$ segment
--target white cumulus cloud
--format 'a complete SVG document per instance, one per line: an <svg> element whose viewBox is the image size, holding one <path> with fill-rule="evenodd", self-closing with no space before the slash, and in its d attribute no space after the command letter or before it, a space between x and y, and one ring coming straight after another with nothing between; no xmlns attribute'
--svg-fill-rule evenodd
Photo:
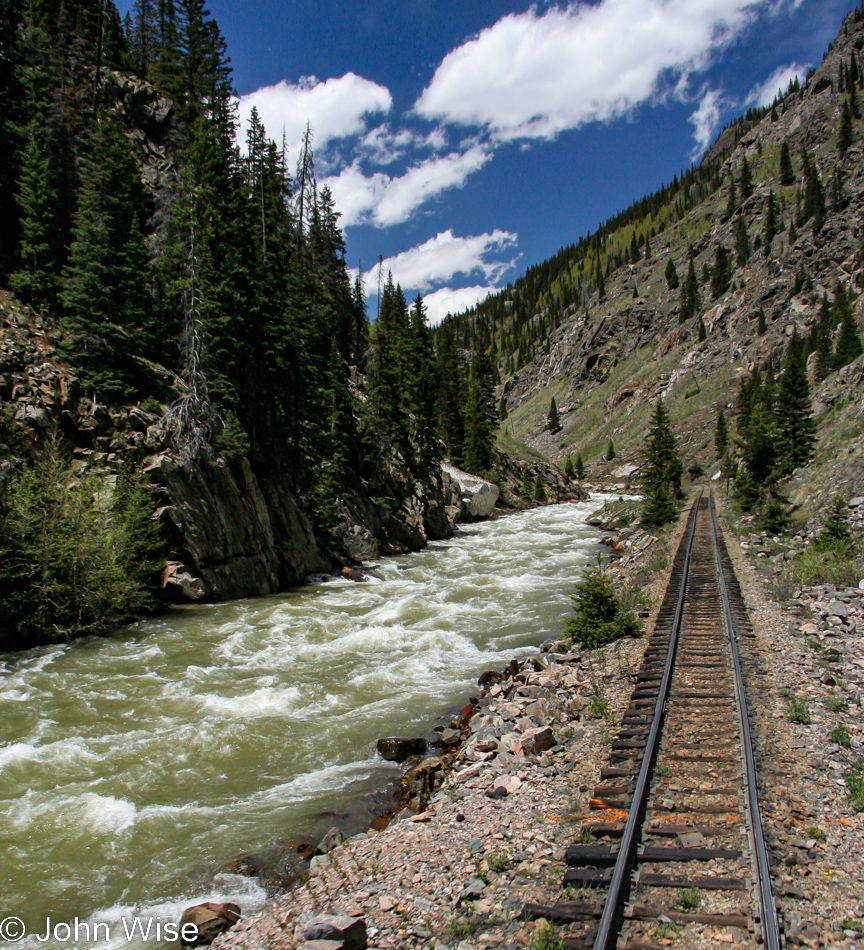
<svg viewBox="0 0 864 950"><path fill-rule="evenodd" d="M491 157L489 149L475 143L464 151L429 158L411 166L402 176L392 177L382 172L376 172L371 175L364 174L357 160L342 170L339 175L324 179L320 184L329 186L342 216L340 223L345 227L360 223L369 223L381 228L405 222L414 211L433 198L450 189L462 186L469 175L483 167Z"/></svg>
<svg viewBox="0 0 864 950"><path fill-rule="evenodd" d="M785 93L791 81L797 77L803 83L809 66L792 63L787 65L782 65L773 71L765 82L754 87L745 99L745 105L761 107L771 105L778 93Z"/></svg>
<svg viewBox="0 0 864 950"><path fill-rule="evenodd" d="M437 325L450 313L455 314L461 312L474 305L499 289L493 286L474 286L454 289L445 287L424 296L428 321L431 326Z"/></svg>
<svg viewBox="0 0 864 950"><path fill-rule="evenodd" d="M541 14L533 7L524 13L507 15L446 56L414 107L417 114L427 119L487 129L496 139L548 138L591 121L607 120L624 115L643 102L686 87L687 74L707 68L713 53L733 41L769 0L603 0L598 4L574 3L566 7L554 7Z"/></svg>
<svg viewBox="0 0 864 950"><path fill-rule="evenodd" d="M696 141L696 145L691 155L692 160L698 159L708 148L720 123L720 93L716 90L709 89L703 94L699 106L690 116L689 121L694 127L694 137Z"/></svg>
<svg viewBox="0 0 864 950"><path fill-rule="evenodd" d="M517 234L497 229L490 233L464 237L456 237L451 229L447 229L425 242L384 260L382 266L383 274L392 273L394 281L406 289L424 293L434 286L448 281L458 275L467 276L476 272L480 272L488 283L495 283L501 274L514 265L515 260L487 260L489 254L517 244ZM377 287L378 264L364 274L365 283L368 288Z"/></svg>
<svg viewBox="0 0 864 950"><path fill-rule="evenodd" d="M312 127L315 146L322 147L332 140L365 133L367 116L389 113L392 107L392 96L387 88L350 72L342 76L321 81L314 77L308 77L295 84L283 80L274 85L262 87L249 94L240 97L238 109L239 125L238 140L242 146L245 142L252 108L256 108L269 138L281 144L284 135L289 148L296 149L302 140L308 120Z"/></svg>

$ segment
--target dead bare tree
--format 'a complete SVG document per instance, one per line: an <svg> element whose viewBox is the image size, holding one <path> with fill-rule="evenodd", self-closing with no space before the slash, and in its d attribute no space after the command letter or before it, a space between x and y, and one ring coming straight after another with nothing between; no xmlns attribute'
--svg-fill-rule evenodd
<svg viewBox="0 0 864 950"><path fill-rule="evenodd" d="M182 296L183 321L181 347L182 379L186 390L169 408L162 423L170 430L172 444L179 455L182 463L189 463L204 453L211 453L213 437L224 427L224 421L212 405L202 358L203 346L201 335L201 299L197 276L195 201L193 188L190 204L190 223L187 259L185 267L187 280Z"/></svg>

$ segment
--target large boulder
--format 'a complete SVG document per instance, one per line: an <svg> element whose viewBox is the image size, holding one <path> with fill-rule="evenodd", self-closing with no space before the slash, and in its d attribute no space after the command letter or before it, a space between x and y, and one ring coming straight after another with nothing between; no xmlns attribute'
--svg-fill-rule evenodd
<svg viewBox="0 0 864 950"><path fill-rule="evenodd" d="M463 504L468 514L474 517L486 517L491 513L499 496L499 489L495 484L477 476L465 472L449 464L442 464L442 471L458 489L461 495Z"/></svg>
<svg viewBox="0 0 864 950"><path fill-rule="evenodd" d="M367 929L365 919L361 917L337 916L320 916L308 921L305 926L305 939L309 942L318 941L327 942L328 950L335 950L338 946L342 950L366 950L367 944Z"/></svg>
<svg viewBox="0 0 864 950"><path fill-rule="evenodd" d="M423 754L427 748L426 740L421 737L387 737L377 740L377 750L385 760L402 763L412 756Z"/></svg>
<svg viewBox="0 0 864 950"><path fill-rule="evenodd" d="M191 945L196 946L210 943L217 937L229 929L240 919L241 909L237 904L229 902L223 903L205 902L186 909L181 916L180 929L182 934L186 925L191 924L196 928L197 936L192 940L183 935L180 941L185 945Z"/></svg>

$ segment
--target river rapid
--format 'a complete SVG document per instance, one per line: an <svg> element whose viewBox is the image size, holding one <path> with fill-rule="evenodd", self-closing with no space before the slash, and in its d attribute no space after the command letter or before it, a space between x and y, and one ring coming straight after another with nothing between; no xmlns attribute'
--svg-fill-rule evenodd
<svg viewBox="0 0 864 950"><path fill-rule="evenodd" d="M461 528L456 537L411 555L384 559L375 567L380 577L362 585L340 580L295 589L280 595L225 604L181 608L110 636L0 656L0 916L15 915L27 926L26 946L52 946L35 940L50 915L52 923L77 918L110 922L111 944L129 946L119 922L141 913L176 921L183 908L202 900L235 900L247 914L260 908L268 894L256 878L218 870L240 855L272 855L297 838L315 843L334 824L350 833L363 829L400 772L375 754L375 741L382 735L426 734L437 718L465 703L483 669L504 667L511 657L531 653L542 640L559 635L571 606L572 582L598 558L600 533L585 521L605 500L595 495L590 502L551 506Z"/></svg>

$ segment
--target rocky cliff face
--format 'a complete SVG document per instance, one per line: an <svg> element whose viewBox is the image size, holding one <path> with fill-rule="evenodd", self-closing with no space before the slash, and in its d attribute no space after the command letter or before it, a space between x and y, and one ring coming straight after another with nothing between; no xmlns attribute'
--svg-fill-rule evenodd
<svg viewBox="0 0 864 950"><path fill-rule="evenodd" d="M333 571L335 561L320 549L309 522L293 495L282 486L259 482L246 459L212 461L203 459L185 467L165 452L154 457L145 468L156 487L157 498L165 502L154 514L164 526L170 545L164 578L165 585L180 599L221 600L272 593L302 583L307 574Z"/></svg>

